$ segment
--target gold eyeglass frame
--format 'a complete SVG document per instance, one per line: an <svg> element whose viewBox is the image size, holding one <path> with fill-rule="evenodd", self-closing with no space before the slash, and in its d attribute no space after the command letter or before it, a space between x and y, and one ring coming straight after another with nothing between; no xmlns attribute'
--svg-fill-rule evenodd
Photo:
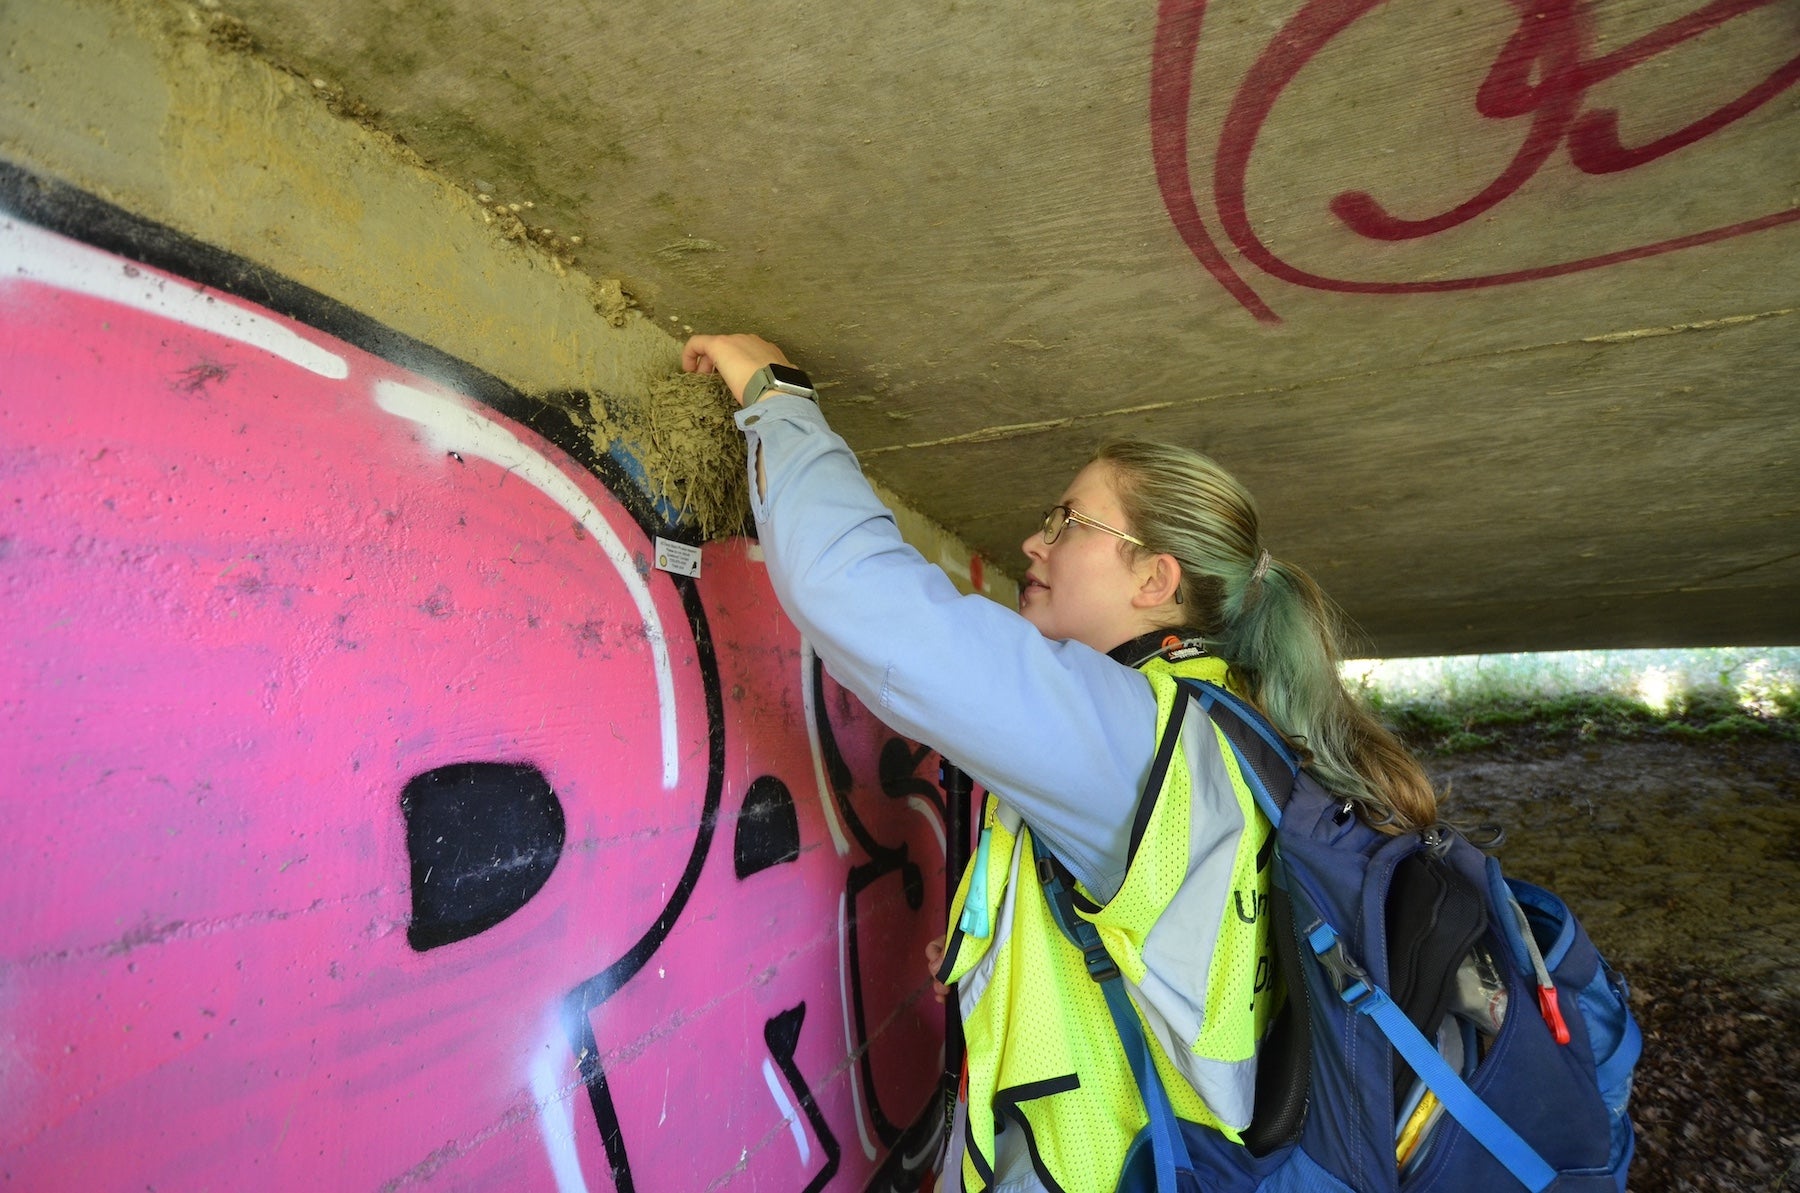
<svg viewBox="0 0 1800 1193"><path fill-rule="evenodd" d="M1061 537L1064 528L1071 523L1096 529L1148 550L1148 545L1139 538L1080 513L1065 503L1053 506L1045 513L1040 532L1046 545L1052 545ZM1060 510L1062 517L1060 523L1056 522L1056 516Z"/></svg>

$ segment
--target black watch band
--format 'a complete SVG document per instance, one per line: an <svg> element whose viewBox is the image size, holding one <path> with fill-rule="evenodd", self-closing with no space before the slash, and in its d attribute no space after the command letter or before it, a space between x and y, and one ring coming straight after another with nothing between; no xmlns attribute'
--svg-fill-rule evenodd
<svg viewBox="0 0 1800 1193"><path fill-rule="evenodd" d="M773 362L754 373L745 386L742 397L742 404L748 406L772 391L805 398L817 402L816 390L807 375L798 368Z"/></svg>

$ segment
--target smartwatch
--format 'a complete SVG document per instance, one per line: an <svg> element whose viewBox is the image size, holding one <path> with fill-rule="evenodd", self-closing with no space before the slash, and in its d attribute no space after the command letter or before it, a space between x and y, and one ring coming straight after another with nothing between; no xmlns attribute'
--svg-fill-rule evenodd
<svg viewBox="0 0 1800 1193"><path fill-rule="evenodd" d="M757 401L770 392L782 393L817 401L816 390L807 375L797 368L779 363L770 363L754 373L745 386L741 404L746 407Z"/></svg>

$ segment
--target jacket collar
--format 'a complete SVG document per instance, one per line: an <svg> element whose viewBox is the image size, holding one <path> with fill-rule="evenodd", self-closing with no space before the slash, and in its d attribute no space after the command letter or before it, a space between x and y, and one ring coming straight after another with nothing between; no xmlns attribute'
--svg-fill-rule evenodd
<svg viewBox="0 0 1800 1193"><path fill-rule="evenodd" d="M1207 655L1204 639L1198 636L1184 636L1181 631L1174 629L1158 629L1139 636L1109 650L1108 656L1119 663L1139 669L1152 659L1161 658L1171 662L1178 662Z"/></svg>

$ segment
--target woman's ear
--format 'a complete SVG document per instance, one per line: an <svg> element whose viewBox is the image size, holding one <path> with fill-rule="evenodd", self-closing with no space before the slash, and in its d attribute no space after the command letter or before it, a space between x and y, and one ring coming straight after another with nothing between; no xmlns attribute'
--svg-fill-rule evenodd
<svg viewBox="0 0 1800 1193"><path fill-rule="evenodd" d="M1182 576L1181 565L1171 554L1159 553L1149 558L1145 563L1140 586L1132 601L1134 608L1152 609L1177 602Z"/></svg>

